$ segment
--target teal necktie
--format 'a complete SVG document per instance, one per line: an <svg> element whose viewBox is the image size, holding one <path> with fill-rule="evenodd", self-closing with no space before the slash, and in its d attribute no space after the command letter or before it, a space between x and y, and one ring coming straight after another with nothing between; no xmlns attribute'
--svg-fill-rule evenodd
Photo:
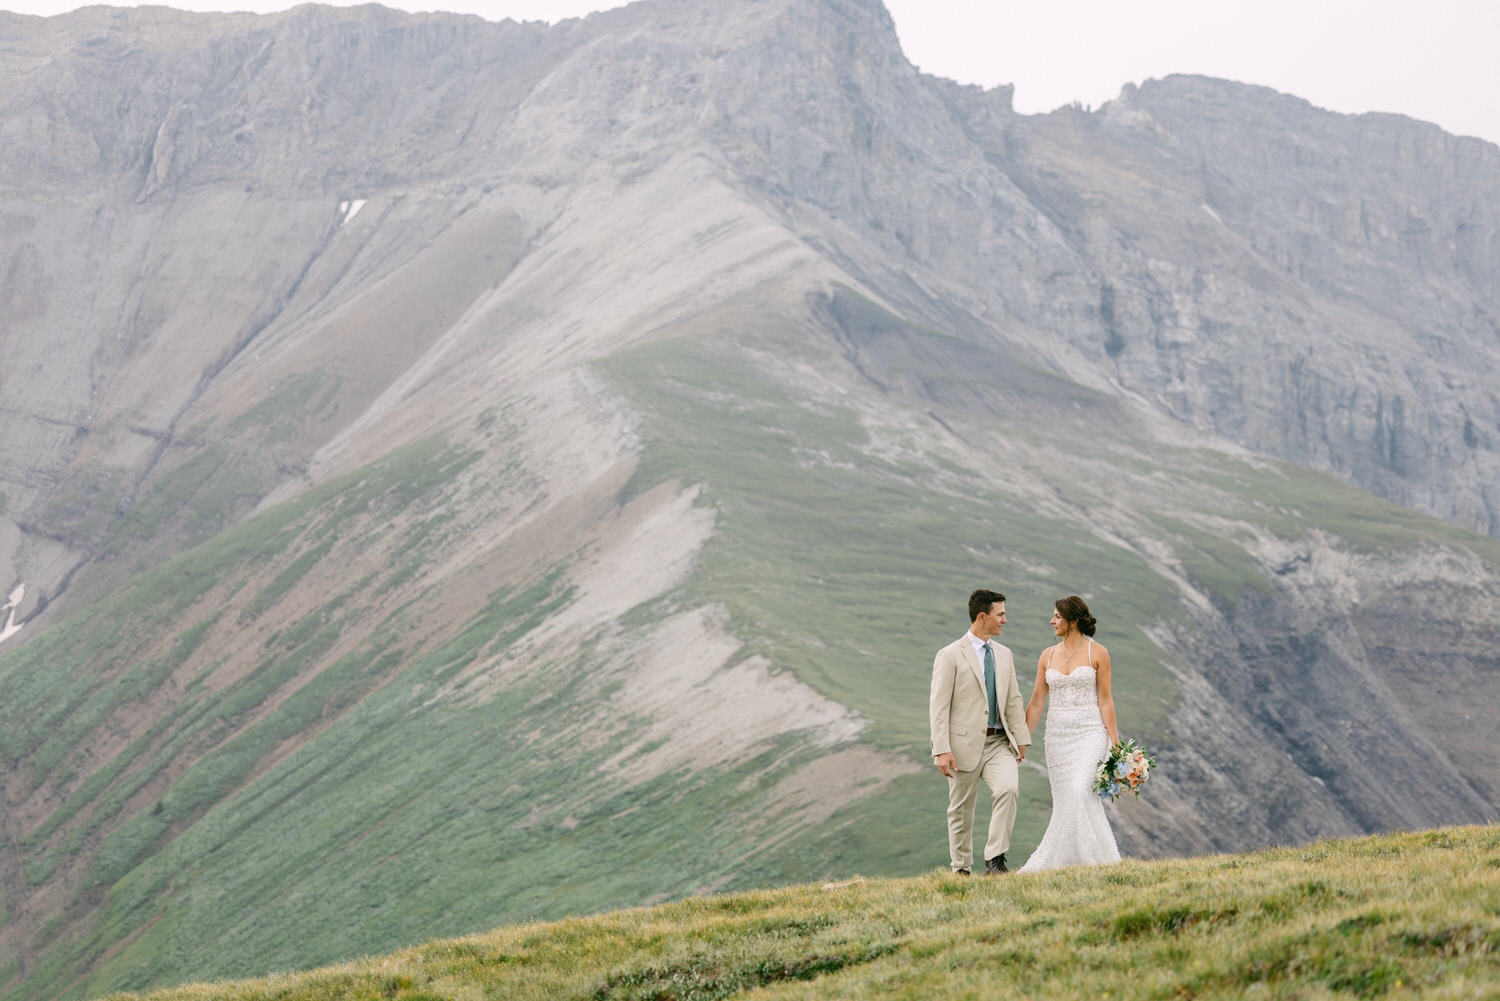
<svg viewBox="0 0 1500 1001"><path fill-rule="evenodd" d="M993 655L991 647L985 641L984 646L984 672L988 703L988 727L994 728L999 726L999 711L996 694L996 675Z"/></svg>

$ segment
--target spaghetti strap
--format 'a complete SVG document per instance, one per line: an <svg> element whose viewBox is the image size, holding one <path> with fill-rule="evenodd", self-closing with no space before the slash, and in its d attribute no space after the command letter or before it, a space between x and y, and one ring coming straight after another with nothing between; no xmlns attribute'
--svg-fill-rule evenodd
<svg viewBox="0 0 1500 1001"><path fill-rule="evenodd" d="M1087 661L1088 665L1092 667L1092 649L1094 644L1091 637L1087 639L1089 644Z"/></svg>

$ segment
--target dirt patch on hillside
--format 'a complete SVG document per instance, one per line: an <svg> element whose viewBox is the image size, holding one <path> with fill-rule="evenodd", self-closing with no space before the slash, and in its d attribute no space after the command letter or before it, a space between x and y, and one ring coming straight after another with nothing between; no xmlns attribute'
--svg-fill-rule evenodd
<svg viewBox="0 0 1500 1001"><path fill-rule="evenodd" d="M762 656L739 657L744 644L730 633L729 617L721 607L701 607L678 613L642 632L622 655L623 684L610 698L605 708L629 736L619 750L602 762L599 770L626 789L668 773L695 772L737 764L781 745L786 748L784 762L775 767L784 774L762 802L755 825L776 828L762 843L763 850L827 818L844 805L874 793L894 777L917 769L913 762L855 742L867 723L855 711L821 695L788 671L778 671Z"/></svg>
<svg viewBox="0 0 1500 1001"><path fill-rule="evenodd" d="M773 672L767 659L757 656L735 660L743 644L730 634L727 613L709 606L676 614L638 635L622 654L618 674L624 682L607 703L608 715L631 723L629 742L600 767L627 785L634 785L670 771L685 769L695 771L730 764L767 748L784 735L802 733L818 746L831 747L855 739L866 723L852 710L825 698L787 672Z"/></svg>
<svg viewBox="0 0 1500 1001"><path fill-rule="evenodd" d="M787 747L788 762L776 767L785 774L766 802L780 832L788 833L827 818L842 805L878 790L887 780L916 768L911 761L855 744L867 721L758 655L744 656L744 641L733 635L728 612L719 606L696 606L652 617L657 620L634 630L622 625L641 604L668 597L690 576L712 534L717 513L700 502L698 488L665 483L630 501L579 553L568 576L575 599L498 657L477 662L447 687L440 697L487 700L501 696L512 678L556 673L559 685L586 688L580 713L553 724L577 732L568 738L597 748L601 772L618 787L629 788L670 773L692 773L732 766L778 746Z"/></svg>

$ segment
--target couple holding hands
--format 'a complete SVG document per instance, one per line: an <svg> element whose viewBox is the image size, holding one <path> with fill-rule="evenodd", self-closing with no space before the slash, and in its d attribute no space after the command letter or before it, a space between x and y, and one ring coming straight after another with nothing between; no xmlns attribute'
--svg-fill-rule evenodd
<svg viewBox="0 0 1500 1001"><path fill-rule="evenodd" d="M1019 767L1049 696L1046 755L1053 810L1044 838L1020 871L1119 861L1120 855L1101 801L1093 790L1099 766L1118 739L1107 649L1093 640L1095 621L1082 597L1072 596L1056 600L1050 622L1058 641L1039 656L1033 690L1024 710L1010 649L996 641L1006 622L1005 596L982 588L971 593L968 610L971 626L965 635L939 651L933 665L929 715L933 761L949 783L948 827L951 869L964 876L973 869L973 819L980 780L992 793L992 810L984 856L986 873L1008 872L1006 856L1017 811Z"/></svg>

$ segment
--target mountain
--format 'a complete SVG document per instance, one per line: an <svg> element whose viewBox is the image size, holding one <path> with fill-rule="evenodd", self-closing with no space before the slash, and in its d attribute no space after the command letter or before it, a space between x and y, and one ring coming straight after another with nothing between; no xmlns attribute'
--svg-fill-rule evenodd
<svg viewBox="0 0 1500 1001"><path fill-rule="evenodd" d="M1185 76L1144 84L1096 112L1015 115L1006 88L982 92L916 73L874 0L650 0L558 26L309 6L269 17L90 8L48 20L0 14L0 586L9 597L0 656L0 998L67 997L313 965L509 922L848 873L908 874L943 862L943 787L928 763L923 711L933 650L962 631L970 588L1005 590L1024 689L1055 597L1083 593L1113 654L1121 725L1160 753L1151 794L1113 817L1127 854L1189 854L1494 817L1500 760L1495 466L1500 299L1500 149L1401 118L1337 116L1267 90ZM1017 854L1038 841L1048 807L1043 761L1024 771Z"/></svg>

